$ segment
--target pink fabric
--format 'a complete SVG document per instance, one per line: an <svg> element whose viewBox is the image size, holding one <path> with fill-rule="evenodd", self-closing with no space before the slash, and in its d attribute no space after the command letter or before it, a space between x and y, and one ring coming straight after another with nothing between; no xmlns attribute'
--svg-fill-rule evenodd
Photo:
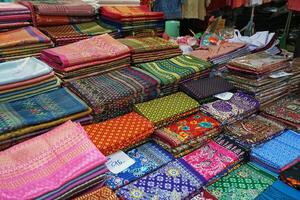
<svg viewBox="0 0 300 200"><path fill-rule="evenodd" d="M228 167L237 161L238 161L238 155L237 155L233 152L221 146L215 142L211 141L206 145L187 155L182 158L188 163L208 181Z"/></svg>
<svg viewBox="0 0 300 200"><path fill-rule="evenodd" d="M88 138L84 130L79 124L69 121L42 135L14 146L4 151L0 152L0 199L32 199L58 188L73 179L105 163L106 162L106 158L94 145Z"/></svg>
<svg viewBox="0 0 300 200"><path fill-rule="evenodd" d="M300 1L298 0L288 0L288 9L295 11L300 11Z"/></svg>
<svg viewBox="0 0 300 200"><path fill-rule="evenodd" d="M52 63L61 68L65 68L71 66L83 64L96 61L104 61L108 59L112 59L123 55L130 54L129 48L113 38L107 34L97 36L67 45L46 50L42 52L43 57L47 57Z"/></svg>
<svg viewBox="0 0 300 200"><path fill-rule="evenodd" d="M0 3L0 12L9 11L27 11L28 9L28 8L24 6L17 3L7 3L4 2Z"/></svg>
<svg viewBox="0 0 300 200"><path fill-rule="evenodd" d="M29 14L19 14L14 15L8 15L0 16L0 21L6 22L13 21L18 21L22 20L26 21L31 19L31 15Z"/></svg>

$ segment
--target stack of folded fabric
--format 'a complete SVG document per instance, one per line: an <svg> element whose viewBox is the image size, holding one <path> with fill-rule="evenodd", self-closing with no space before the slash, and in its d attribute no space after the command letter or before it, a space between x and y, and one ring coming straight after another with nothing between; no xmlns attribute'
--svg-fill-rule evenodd
<svg viewBox="0 0 300 200"><path fill-rule="evenodd" d="M203 103L211 101L216 100L216 97L213 96L216 95L226 92L230 92L234 90L235 89L233 85L227 81L220 77L214 77L212 78L208 78L196 80L193 80L180 84L180 90L184 92L200 102L201 103Z"/></svg>
<svg viewBox="0 0 300 200"><path fill-rule="evenodd" d="M128 67L130 63L130 52L129 48L116 40L107 34L104 34L63 46L58 47L50 49L44 50L41 55L41 59L53 67L57 75L65 81L68 81L94 75L103 73L117 69Z"/></svg>
<svg viewBox="0 0 300 200"><path fill-rule="evenodd" d="M52 69L46 64L37 59L32 57L1 63L0 64L0 103L5 102L17 100L30 97L56 89L60 86L60 81L55 77Z"/></svg>
<svg viewBox="0 0 300 200"><path fill-rule="evenodd" d="M287 169L280 173L280 180L281 180L292 187L300 191L300 162L298 162Z"/></svg>
<svg viewBox="0 0 300 200"><path fill-rule="evenodd" d="M220 136L213 140L209 141L209 142L200 148L187 155L182 158L184 160L196 171L200 174L205 183L210 183L218 179L222 176L230 171L243 160L245 153L244 149L240 147L227 137Z"/></svg>
<svg viewBox="0 0 300 200"><path fill-rule="evenodd" d="M215 136L219 133L221 128L219 122L212 118L204 115L200 113L197 113L192 115L178 121L168 126L155 131L153 136L155 141L163 147L170 152L176 157L180 157L187 154L200 147L209 139Z"/></svg>
<svg viewBox="0 0 300 200"><path fill-rule="evenodd" d="M109 187L105 186L104 186L99 189L93 190L79 196L73 199L76 200L119 200L119 199L115 193Z"/></svg>
<svg viewBox="0 0 300 200"><path fill-rule="evenodd" d="M88 103L93 110L93 116L96 121L101 121L109 119L132 111L132 108L135 103L139 103L157 97L159 93L158 85L158 81L151 77L141 70L137 68L124 68L126 69L117 70L106 74L85 78L79 80L71 81L66 85Z"/></svg>
<svg viewBox="0 0 300 200"><path fill-rule="evenodd" d="M260 52L253 54L234 59L230 61L228 66L229 72L226 76L226 79L233 83L236 87L254 95L263 107L264 106L288 94L289 90L289 73L285 73L289 68L289 63L287 58L283 56L274 56L270 55L265 52Z"/></svg>
<svg viewBox="0 0 300 200"><path fill-rule="evenodd" d="M113 37L115 38L119 37L117 30L113 27L105 24L100 21L94 21L92 22L88 22L76 24L62 25L58 26L40 27L39 28L40 30L50 37L57 47L58 46L64 45L75 42L92 37L93 36L99 35L107 33Z"/></svg>
<svg viewBox="0 0 300 200"><path fill-rule="evenodd" d="M296 58L293 60L292 67L292 73L291 71L292 75L290 77L289 81L290 87L290 91L293 92L299 91L300 87L300 58Z"/></svg>
<svg viewBox="0 0 300 200"><path fill-rule="evenodd" d="M260 146L254 148L251 152L251 160L269 170L276 173L279 173L286 169L292 165L300 161L300 134L289 130L278 136Z"/></svg>
<svg viewBox="0 0 300 200"><path fill-rule="evenodd" d="M61 88L24 99L0 104L0 111L1 115L0 122L0 149L7 148L15 143L42 133L46 131L45 129L58 125L68 120L73 120L85 117L91 113L91 109L80 99L65 88Z"/></svg>
<svg viewBox="0 0 300 200"><path fill-rule="evenodd" d="M26 7L22 5L15 3L8 3L0 2L0 32L5 31L11 30L20 27L29 26L31 23L31 19L30 10Z"/></svg>
<svg viewBox="0 0 300 200"><path fill-rule="evenodd" d="M73 122L69 121L62 125L40 136L24 142L4 151L0 152L0 160L1 164L0 169L0 185L1 189L0 194L0 199L67 199L82 191L104 182L107 169L105 165L106 158L93 144L89 139L81 126Z"/></svg>
<svg viewBox="0 0 300 200"><path fill-rule="evenodd" d="M155 35L160 36L165 31L163 30L164 24L164 16L163 12L151 12L147 6L102 6L99 10L100 15L102 20L106 23L114 26L120 30L123 36L133 35L136 36L145 36L145 33L152 34L151 36Z"/></svg>
<svg viewBox="0 0 300 200"><path fill-rule="evenodd" d="M96 15L95 9L90 5L80 0L31 0L33 1L27 0L21 0L18 2L26 6L30 9L32 14L32 18L34 26L46 26L65 25L77 23L89 22L94 20Z"/></svg>
<svg viewBox="0 0 300 200"><path fill-rule="evenodd" d="M174 159L172 155L167 152L158 145L151 141L142 145L130 150L125 153L136 162L128 168L122 171L117 174L111 172L107 173L107 178L106 185L113 189L117 189L134 181L152 172L166 164L170 162Z"/></svg>
<svg viewBox="0 0 300 200"><path fill-rule="evenodd" d="M200 106L198 102L185 94L180 92L174 94L163 97L146 102L134 105L134 110L148 119L158 128L172 123L184 117L194 113L198 111Z"/></svg>
<svg viewBox="0 0 300 200"><path fill-rule="evenodd" d="M244 118L251 115L256 112L259 108L259 102L251 96L239 91L235 93L234 93L230 99L228 100L216 100L216 101L204 104L200 107L200 110L216 119L224 125L227 124L232 123L236 121Z"/></svg>
<svg viewBox="0 0 300 200"><path fill-rule="evenodd" d="M140 0L95 0L102 6L126 6L124 5L129 6L139 6L140 4Z"/></svg>
<svg viewBox="0 0 300 200"><path fill-rule="evenodd" d="M53 44L50 39L37 29L33 27L29 26L27 27L21 28L14 30L9 31L0 33L0 62L18 59L23 58L30 56L39 56L41 51L45 49L49 48L53 46Z"/></svg>
<svg viewBox="0 0 300 200"><path fill-rule="evenodd" d="M188 199L196 194L202 187L205 183L201 175L196 171L187 163L183 159L179 159L171 162L152 173L117 190L116 192L118 196L122 199L130 200L139 199Z"/></svg>
<svg viewBox="0 0 300 200"><path fill-rule="evenodd" d="M152 134L154 130L153 124L149 121L136 113L132 112L131 113L112 119L100 123L83 126L91 140L101 152L105 155L109 155L123 149L131 147L145 141Z"/></svg>
<svg viewBox="0 0 300 200"><path fill-rule="evenodd" d="M160 87L162 95L170 94L178 91L178 87L179 83L181 83L192 80L201 78L205 78L209 76L210 69L211 65L207 62L196 58L191 56L182 55L169 59L155 61L146 63L138 64L136 66L147 72L151 74L155 77L160 81Z"/></svg>
<svg viewBox="0 0 300 200"><path fill-rule="evenodd" d="M218 199L223 200L232 199L236 200L255 199L257 196L271 185L273 184L276 178L250 163L248 163L241 166L230 173L226 176L223 177L211 185L207 187L207 190Z"/></svg>
<svg viewBox="0 0 300 200"><path fill-rule="evenodd" d="M279 100L275 102L269 106L262 109L261 110L263 111L263 115L267 117L268 118L273 119L280 122L285 124L291 128L293 129L300 130L300 100L299 96L289 96L291 97L286 97Z"/></svg>
<svg viewBox="0 0 300 200"><path fill-rule="evenodd" d="M148 62L170 58L180 55L181 55L181 50L180 50L178 45L172 42L162 39L164 38L154 37L147 37L143 38L135 38L119 39L120 42L126 45L130 48L132 56L132 63L134 64Z"/></svg>
<svg viewBox="0 0 300 200"><path fill-rule="evenodd" d="M272 120L266 118L260 115L254 115L250 117L237 122L226 127L226 134L233 138L242 146L247 149L253 148L255 146L263 143L271 139L281 133L285 128L283 125L279 124Z"/></svg>

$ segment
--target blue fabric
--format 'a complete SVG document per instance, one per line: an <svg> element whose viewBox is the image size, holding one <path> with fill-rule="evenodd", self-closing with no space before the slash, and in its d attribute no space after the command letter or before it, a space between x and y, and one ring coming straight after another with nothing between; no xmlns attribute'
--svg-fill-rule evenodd
<svg viewBox="0 0 300 200"><path fill-rule="evenodd" d="M164 15L165 19L180 19L182 16L182 9L181 11L182 4L182 0L156 0L154 1L153 10L156 11L164 12Z"/></svg>
<svg viewBox="0 0 300 200"><path fill-rule="evenodd" d="M106 184L113 189L119 188L157 169L173 160L175 158L171 154L166 151L154 142L148 142L125 153L134 160L135 160L135 164L134 164L127 169L123 171L118 174L107 173L108 179Z"/></svg>

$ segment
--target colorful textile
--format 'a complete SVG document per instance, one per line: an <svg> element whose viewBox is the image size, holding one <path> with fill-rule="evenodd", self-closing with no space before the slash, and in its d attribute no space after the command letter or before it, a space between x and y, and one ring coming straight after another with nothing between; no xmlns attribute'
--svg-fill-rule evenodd
<svg viewBox="0 0 300 200"><path fill-rule="evenodd" d="M147 174L148 174L164 165L173 160L173 156L167 152L158 145L152 142L149 142L144 144L126 152L127 155L136 162L131 166L125 170L117 174L109 173L107 175L107 179L106 183L110 188L115 189L119 188L130 183L130 182L134 181Z"/></svg>
<svg viewBox="0 0 300 200"><path fill-rule="evenodd" d="M295 11L300 11L300 7L299 2L296 1L298 0L288 0L288 9Z"/></svg>
<svg viewBox="0 0 300 200"><path fill-rule="evenodd" d="M80 125L69 121L47 133L4 151L0 152L1 167L0 168L0 183L2 188L0 193L1 199L13 198L18 199L24 198L29 199L35 198L52 191L58 188L79 176L104 164L106 159L95 147L89 139Z"/></svg>
<svg viewBox="0 0 300 200"><path fill-rule="evenodd" d="M156 0L155 2L154 0L153 10L156 11L163 12L165 16L165 19L181 19L182 15L181 10L182 4L181 6L182 0L171 0L167 1L161 0Z"/></svg>
<svg viewBox="0 0 300 200"><path fill-rule="evenodd" d="M235 199L236 200L250 200L254 199L269 186L277 179L270 175L250 164L245 164L228 174L227 176L223 177L216 182L211 185L207 187L207 190L218 199L221 200Z"/></svg>
<svg viewBox="0 0 300 200"><path fill-rule="evenodd" d="M169 163L165 166L154 172L132 183L117 190L116 194L122 198L130 200L145 199L156 199L163 200L182 199L187 198L192 195L201 188L204 184L204 182L201 178L184 160L180 159Z"/></svg>
<svg viewBox="0 0 300 200"><path fill-rule="evenodd" d="M251 160L256 163L276 173L279 173L300 160L300 135L294 131L288 130L281 134L280 136L276 137L260 146L254 148L251 152Z"/></svg>
<svg viewBox="0 0 300 200"><path fill-rule="evenodd" d="M100 123L84 126L84 128L87 132L91 140L104 155L109 155L117 151L122 149L127 148L146 139L153 133L154 129L153 125L148 120L141 116L133 112L110 120Z"/></svg>
<svg viewBox="0 0 300 200"><path fill-rule="evenodd" d="M255 115L241 121L239 121L226 127L227 132L225 133L227 134L234 138L241 144L245 147L247 148L251 148L266 141L271 139L281 133L285 128L285 127L277 123L262 116L258 115Z"/></svg>
<svg viewBox="0 0 300 200"><path fill-rule="evenodd" d="M206 190L203 189L201 192L192 198L190 199L193 200L217 200L217 198L215 197Z"/></svg>
<svg viewBox="0 0 300 200"><path fill-rule="evenodd" d="M280 173L280 179L284 182L292 187L293 187L298 190L300 190L300 162L299 162L292 166Z"/></svg>
<svg viewBox="0 0 300 200"><path fill-rule="evenodd" d="M94 199L103 200L118 200L118 198L116 194L108 187L104 186L105 187L101 187L101 188L86 194L80 196L74 199L75 200L96 200Z"/></svg>
<svg viewBox="0 0 300 200"><path fill-rule="evenodd" d="M270 186L262 193L255 199L260 200L265 200L280 199L291 200L295 200L299 199L300 193L300 191L297 190L293 188L278 180L275 182Z"/></svg>
<svg viewBox="0 0 300 200"><path fill-rule="evenodd" d="M66 89L62 88L46 93L42 94L22 100L5 103L0 104L0 135L0 141L2 141L14 137L38 130L56 125L64 122L69 119L73 119L71 116L80 113L89 114L91 111L87 105L77 97Z"/></svg>
<svg viewBox="0 0 300 200"><path fill-rule="evenodd" d="M199 106L199 103L182 92L180 92L164 97L150 101L134 105L134 110L142 115L148 119L154 124L158 127L169 124L187 115L197 111Z"/></svg>

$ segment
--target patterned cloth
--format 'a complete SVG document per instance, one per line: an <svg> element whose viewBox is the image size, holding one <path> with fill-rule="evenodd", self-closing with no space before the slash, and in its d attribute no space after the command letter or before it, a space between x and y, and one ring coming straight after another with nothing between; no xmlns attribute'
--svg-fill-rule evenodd
<svg viewBox="0 0 300 200"><path fill-rule="evenodd" d="M152 142L149 142L144 144L126 152L127 155L132 158L135 162L134 164L125 170L117 174L109 173L107 174L108 178L106 183L110 188L115 189L119 188L148 174L164 165L173 160L172 156L158 145Z"/></svg>
<svg viewBox="0 0 300 200"><path fill-rule="evenodd" d="M57 125L71 119L82 117L89 114L91 111L89 107L82 101L77 97L65 88L61 88L47 93L42 94L22 100L5 103L0 104L0 141L3 141L7 139L26 134L30 132ZM79 116L75 114L80 114L81 116L77 117Z"/></svg>
<svg viewBox="0 0 300 200"><path fill-rule="evenodd" d="M284 182L292 187L293 187L298 190L300 190L300 162L299 162L292 166L280 173L280 179Z"/></svg>
<svg viewBox="0 0 300 200"><path fill-rule="evenodd" d="M154 129L152 124L148 120L141 116L136 113L132 112L132 113L127 114L101 123L84 126L84 128L87 132L91 140L104 155L109 155L119 150L129 147L146 139L153 133Z"/></svg>
<svg viewBox="0 0 300 200"><path fill-rule="evenodd" d="M239 121L226 127L227 132L225 133L227 134L234 138L242 145L247 148L251 148L256 145L260 144L266 141L271 139L275 136L281 133L285 128L285 127L277 123L262 116L258 115L255 115L241 121Z"/></svg>
<svg viewBox="0 0 300 200"><path fill-rule="evenodd" d="M142 115L148 119L154 124L158 127L169 124L187 115L197 111L199 106L200 106L198 102L194 100L182 92L180 92L164 97L150 101L134 105L134 110Z"/></svg>
<svg viewBox="0 0 300 200"><path fill-rule="evenodd" d="M104 186L99 189L89 193L85 194L74 199L75 200L107 200L118 200L118 198L116 194L108 187Z"/></svg>
<svg viewBox="0 0 300 200"><path fill-rule="evenodd" d="M106 171L103 165L107 159L99 152L88 138L81 126L73 122L69 121L47 133L17 145L7 150L0 152L0 158L1 162L0 171L0 185L1 189L0 194L1 199L13 198L16 199L33 199L64 187L77 178L90 171L97 170L90 175L94 177L98 176ZM50 195L50 197L55 198L56 194ZM69 189L73 189L72 185Z"/></svg>
<svg viewBox="0 0 300 200"><path fill-rule="evenodd" d="M142 102L154 98L158 96L158 82L146 73L139 69L133 68L127 68L118 70L102 75L95 76L74 81L71 81L67 86L77 93L82 98L93 108L95 120L98 121L102 121L108 119L130 112L132 108L135 103Z"/></svg>
<svg viewBox="0 0 300 200"><path fill-rule="evenodd" d="M300 161L300 135L294 131L288 130L279 136L265 143L264 144L253 149L251 153L251 160L268 169L273 172L278 173L286 169L295 163Z"/></svg>
<svg viewBox="0 0 300 200"><path fill-rule="evenodd" d="M203 189L201 192L192 198L190 199L193 200L217 200L217 198L215 197L206 190Z"/></svg>
<svg viewBox="0 0 300 200"><path fill-rule="evenodd" d="M184 160L180 159L169 163L165 166L154 172L128 185L121 188L116 191L118 196L125 199L132 200L152 199L167 200L183 199L188 197L192 195L201 188L204 184L204 182L201 178Z"/></svg>
<svg viewBox="0 0 300 200"><path fill-rule="evenodd" d="M254 199L269 186L277 179L270 175L250 164L245 164L240 167L211 185L207 187L207 190L219 200L227 200L231 199L238 200L250 200Z"/></svg>

